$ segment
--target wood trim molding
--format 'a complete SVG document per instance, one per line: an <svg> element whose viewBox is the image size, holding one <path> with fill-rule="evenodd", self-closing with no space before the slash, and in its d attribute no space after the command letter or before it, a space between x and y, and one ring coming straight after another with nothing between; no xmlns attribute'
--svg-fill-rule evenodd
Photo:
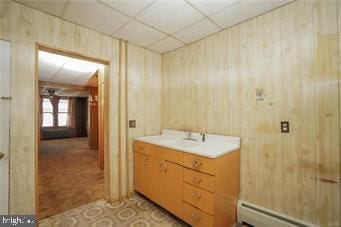
<svg viewBox="0 0 341 227"><path fill-rule="evenodd" d="M82 54L72 51L67 50L65 49L54 47L49 46L44 44L38 43L37 42L38 48L38 52L39 50L55 54L57 54L65 56L79 59L93 62L101 64L108 65L110 64L110 61L104 59L96 58Z"/></svg>
<svg viewBox="0 0 341 227"><path fill-rule="evenodd" d="M127 192L127 196L130 197L130 185L129 166L129 122L128 124L129 120L128 111L129 111L128 104L129 99L128 98L128 41L126 41L125 44L125 128L126 146L125 144L126 152L126 182Z"/></svg>
<svg viewBox="0 0 341 227"><path fill-rule="evenodd" d="M121 121L121 99L122 93L121 89L122 75L122 42L124 41L120 40L119 41L119 65L118 69L119 73L118 84L119 82L118 91L118 104L119 108L118 115L118 131L119 129L118 136L118 200L121 201L122 195L122 188L121 190L122 184L122 175L121 166L122 168L121 159L122 144L121 128L122 130Z"/></svg>
<svg viewBox="0 0 341 227"><path fill-rule="evenodd" d="M35 101L35 111L36 111L35 115L36 125L34 131L35 131L35 135L36 137L34 142L35 146L35 213L36 217L39 217L39 190L38 192L39 184L39 170L38 172L39 167L38 163L39 159L40 148L39 144L40 138L40 127L41 119L40 121L41 116L40 109L40 99L41 99L40 95L40 91L38 71L38 64L39 58L38 56L39 46L36 42L35 49L35 84L34 82L35 90L35 96L36 94Z"/></svg>

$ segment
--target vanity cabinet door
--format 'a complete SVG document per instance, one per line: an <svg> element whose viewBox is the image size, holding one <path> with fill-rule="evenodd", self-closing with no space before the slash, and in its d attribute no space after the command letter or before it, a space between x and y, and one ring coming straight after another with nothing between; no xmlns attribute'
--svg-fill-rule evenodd
<svg viewBox="0 0 341 227"><path fill-rule="evenodd" d="M163 177L161 181L163 182L162 188L160 188L160 193L162 193L163 203L165 208L175 215L181 218L182 218L182 211L183 189L183 167L179 165L166 161L164 163L164 168Z"/></svg>
<svg viewBox="0 0 341 227"><path fill-rule="evenodd" d="M149 182L151 178L151 171L150 160L148 156L148 155L137 152L134 153L135 165L135 190L148 197L151 196L151 186Z"/></svg>
<svg viewBox="0 0 341 227"><path fill-rule="evenodd" d="M145 181L149 186L150 188L149 193L150 191L148 198L152 200L156 203L162 206L164 206L163 199L164 194L162 190L163 188L163 168L162 166L163 162L161 159L151 156L149 156L149 169L150 173L149 176Z"/></svg>
<svg viewBox="0 0 341 227"><path fill-rule="evenodd" d="M152 200L178 217L182 217L182 209L183 181L183 171L182 166L169 162L153 156L149 156L149 163L150 173L149 177L146 181L150 187L150 193L148 197Z"/></svg>

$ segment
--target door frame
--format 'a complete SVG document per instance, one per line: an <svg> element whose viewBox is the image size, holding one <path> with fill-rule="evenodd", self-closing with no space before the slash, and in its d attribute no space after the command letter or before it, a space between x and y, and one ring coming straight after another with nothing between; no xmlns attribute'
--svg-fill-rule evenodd
<svg viewBox="0 0 341 227"><path fill-rule="evenodd" d="M10 185L11 181L10 177L11 153L11 146L10 136L11 118L11 99L12 95L11 93L12 89L11 85L12 75L12 41L0 38L0 41L5 42L7 42L9 45L9 90L9 107L8 112L9 116L8 121L8 146L7 157L5 153L4 159L8 158L8 166L7 179L8 183L7 188L7 215L11 214L10 213L10 195L11 197L10 190Z"/></svg>
<svg viewBox="0 0 341 227"><path fill-rule="evenodd" d="M37 42L35 46L35 115L35 133L36 137L35 142L35 211L37 218L39 215L39 170L39 159L40 145L39 147L40 139L40 120L41 122L40 105L41 99L40 95L39 74L38 68L39 64L39 50L45 51L51 53L65 56L93 62L98 63L104 65L103 72L99 73L98 78L98 100L99 135L99 149L103 149L104 167L104 199L110 200L110 192L106 192L106 188L110 187L110 177L108 177L110 168L109 155L108 138L107 134L108 130L108 126L106 126L105 122L108 122L109 100L109 95L107 86L105 82L107 80L110 78L110 61L91 56L85 55L80 53L59 48L53 47Z"/></svg>

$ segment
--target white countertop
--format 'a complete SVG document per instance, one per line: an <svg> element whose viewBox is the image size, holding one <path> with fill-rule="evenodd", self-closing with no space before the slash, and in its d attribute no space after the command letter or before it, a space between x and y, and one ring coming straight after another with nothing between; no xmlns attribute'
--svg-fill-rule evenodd
<svg viewBox="0 0 341 227"><path fill-rule="evenodd" d="M205 142L202 142L202 137L200 133L192 132L191 138L198 141L187 140L183 140L188 137L183 131L179 131L166 129L163 129L161 135L150 136L142 137L138 137L134 139L136 140L156 145L178 150L181 151L194 154L211 158L216 158L228 153L236 150L240 148L240 138L238 137L224 136L208 134L205 135Z"/></svg>

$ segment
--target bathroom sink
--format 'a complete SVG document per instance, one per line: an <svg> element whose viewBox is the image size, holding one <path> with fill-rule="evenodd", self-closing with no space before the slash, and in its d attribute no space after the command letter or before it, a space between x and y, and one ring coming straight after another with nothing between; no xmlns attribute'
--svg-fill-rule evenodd
<svg viewBox="0 0 341 227"><path fill-rule="evenodd" d="M183 139L185 140L181 140L174 143L175 147L176 146L187 148L195 147L200 145L200 142L191 140L187 140Z"/></svg>

